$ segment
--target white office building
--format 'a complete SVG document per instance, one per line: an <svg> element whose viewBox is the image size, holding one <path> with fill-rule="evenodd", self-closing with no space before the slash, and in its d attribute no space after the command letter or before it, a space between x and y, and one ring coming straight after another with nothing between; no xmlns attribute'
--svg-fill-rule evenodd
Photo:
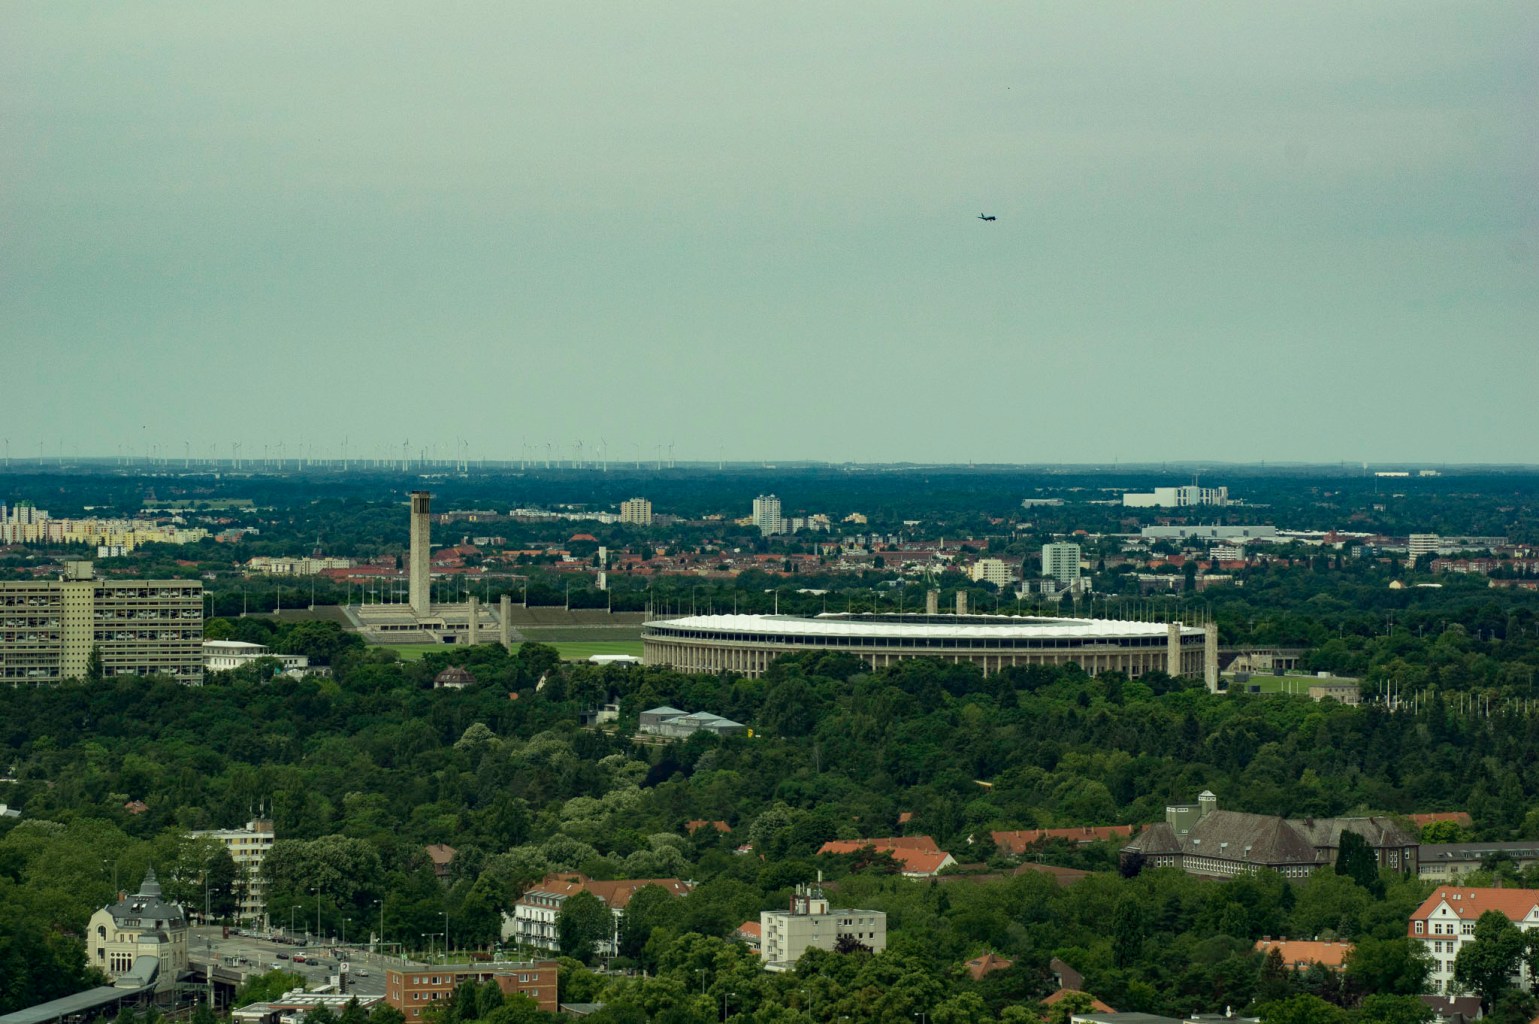
<svg viewBox="0 0 1539 1024"><path fill-rule="evenodd" d="M782 517L780 500L774 495L760 495L753 500L752 522L754 526L760 529L762 536L778 535L786 532L785 522Z"/></svg>
<svg viewBox="0 0 1539 1024"><path fill-rule="evenodd" d="M248 642L229 640L204 640L202 646L205 672L228 671L244 667L262 658L272 658L278 660L284 673L296 677L306 675L308 668L308 656L274 653L265 645Z"/></svg>
<svg viewBox="0 0 1539 1024"><path fill-rule="evenodd" d="M1200 506L1223 506L1228 504L1227 487L1206 488L1195 485L1173 487L1157 487L1152 492L1140 493L1124 493L1122 504L1126 507L1159 507L1174 508Z"/></svg>
<svg viewBox="0 0 1539 1024"><path fill-rule="evenodd" d="M1074 584L1080 579L1081 571L1080 565L1081 551L1079 544L1068 542L1057 542L1044 545L1042 549L1042 575L1067 584Z"/></svg>

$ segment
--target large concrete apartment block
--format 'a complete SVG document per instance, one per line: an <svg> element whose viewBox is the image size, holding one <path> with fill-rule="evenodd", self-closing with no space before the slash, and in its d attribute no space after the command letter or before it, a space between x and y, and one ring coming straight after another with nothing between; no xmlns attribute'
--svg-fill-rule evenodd
<svg viewBox="0 0 1539 1024"><path fill-rule="evenodd" d="M199 684L203 678L203 588L200 581L99 579L94 576L91 562L70 562L60 580L0 582L0 684L40 684L87 677L93 648L99 653L104 677L164 673L184 683Z"/></svg>

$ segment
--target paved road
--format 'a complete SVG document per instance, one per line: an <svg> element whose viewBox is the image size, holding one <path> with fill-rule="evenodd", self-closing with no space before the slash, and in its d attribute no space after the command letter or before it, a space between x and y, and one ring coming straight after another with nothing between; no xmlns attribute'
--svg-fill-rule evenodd
<svg viewBox="0 0 1539 1024"><path fill-rule="evenodd" d="M338 959L331 954L334 947L326 944L300 946L274 942L258 936L233 934L223 940L221 927L194 927L189 942L191 955L196 959L214 958L224 965L232 955L243 960L234 967L246 974L262 974L277 968L300 975L308 987L313 988L326 984L338 971ZM396 965L401 961L376 956L360 950L347 950L347 958L350 963L348 990L363 995L382 995L385 990L385 964ZM296 954L306 956L307 963L295 963L292 958Z"/></svg>

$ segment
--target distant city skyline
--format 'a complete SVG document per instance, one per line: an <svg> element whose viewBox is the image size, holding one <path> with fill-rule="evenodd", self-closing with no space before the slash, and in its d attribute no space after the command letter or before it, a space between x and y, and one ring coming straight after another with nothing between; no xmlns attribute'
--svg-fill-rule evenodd
<svg viewBox="0 0 1539 1024"><path fill-rule="evenodd" d="M571 458L575 440L618 463L1105 464L1199 462L1539 464L1531 391L1539 369L1539 153L1531 99L1539 89L1539 6L1305 2L1271 6L1034 3L972 7L912 3L441 8L395 3L250 5L12 3L0 47L7 142L0 160L0 436L14 460L133 456L261 459L263 445L368 460L427 450L439 459Z"/></svg>

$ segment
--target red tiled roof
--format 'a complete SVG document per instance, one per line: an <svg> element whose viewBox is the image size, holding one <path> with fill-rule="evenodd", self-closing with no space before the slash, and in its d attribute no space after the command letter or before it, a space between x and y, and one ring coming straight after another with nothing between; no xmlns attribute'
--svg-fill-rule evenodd
<svg viewBox="0 0 1539 1024"><path fill-rule="evenodd" d="M933 851L910 849L896 849L889 852L905 874L932 876L944 868L955 864L955 861L947 851Z"/></svg>
<svg viewBox="0 0 1539 1024"><path fill-rule="evenodd" d="M636 891L650 885L657 885L676 897L690 892L691 885L676 878L662 878L604 881L592 880L577 872L566 873L552 873L526 891L525 896L534 893L561 896L570 896L582 891L591 892L612 909L621 911L625 908Z"/></svg>
<svg viewBox="0 0 1539 1024"><path fill-rule="evenodd" d="M1474 827L1471 816L1466 812L1460 811L1452 812L1434 812L1411 814L1407 816L1408 820L1419 827L1438 822L1447 821L1466 828Z"/></svg>
<svg viewBox="0 0 1539 1024"><path fill-rule="evenodd" d="M1425 922L1445 903L1458 920L1474 922L1486 911L1497 910L1515 922L1521 921L1533 914L1539 920L1539 889L1473 888L1450 886L1440 886L1411 914L1408 935L1430 934L1430 929L1421 933L1414 932L1415 922Z"/></svg>
<svg viewBox="0 0 1539 1024"><path fill-rule="evenodd" d="M1337 941L1273 940L1264 939L1257 941L1254 948L1258 952L1266 954L1275 948L1280 952L1283 962L1288 968L1303 968L1314 962L1333 969L1342 967L1345 957L1355 947L1351 942Z"/></svg>
<svg viewBox="0 0 1539 1024"><path fill-rule="evenodd" d="M929 835L910 837L897 837L828 841L818 850L818 854L847 854L856 852L867 846L873 847L881 853L903 849L939 852L939 847Z"/></svg>
<svg viewBox="0 0 1539 1024"><path fill-rule="evenodd" d="M724 833L728 833L732 831L731 827L724 821L718 820L712 821L701 819L686 821L685 828L688 833L693 834L699 829L708 826L713 827L717 832Z"/></svg>
<svg viewBox="0 0 1539 1024"><path fill-rule="evenodd" d="M1050 1007L1069 996L1078 994L1089 995L1075 989L1061 988L1041 1000L1043 1006ZM1102 1013L1115 1013L1118 1011L1091 995L1091 1012Z"/></svg>
<svg viewBox="0 0 1539 1024"><path fill-rule="evenodd" d="M986 975L994 971L1007 969L1013 965L1013 960L1000 957L991 952L981 957L975 958L966 962L966 969L974 981L978 981Z"/></svg>
<svg viewBox="0 0 1539 1024"><path fill-rule="evenodd" d="M1034 843L1047 839L1063 839L1071 842L1086 843L1131 837L1133 828L1130 824L1109 826L1087 826L1067 828L1003 831L993 831L991 834L997 846L1013 854L1021 854Z"/></svg>

